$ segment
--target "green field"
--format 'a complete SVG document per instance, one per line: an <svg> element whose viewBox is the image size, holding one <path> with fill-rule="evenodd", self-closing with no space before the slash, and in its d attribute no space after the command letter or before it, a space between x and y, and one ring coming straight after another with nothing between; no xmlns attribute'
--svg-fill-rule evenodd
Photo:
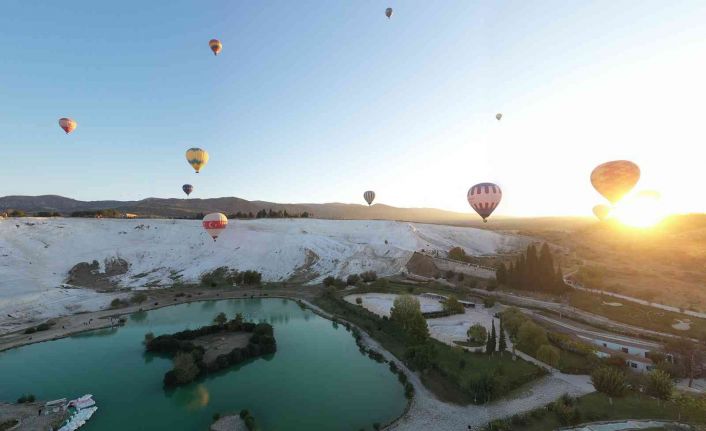
<svg viewBox="0 0 706 431"><path fill-rule="evenodd" d="M575 401L574 406L578 413L579 423L625 419L655 419L681 421L685 423L706 424L706 399L701 399L683 396L673 401L661 401L636 393L620 398L613 398L612 406L607 396L599 393L593 393L579 398ZM560 421L558 414L545 408L540 409L523 415L516 415L504 421L494 423L495 428L488 426L492 430L515 431L545 431L552 430L569 425Z"/></svg>
<svg viewBox="0 0 706 431"><path fill-rule="evenodd" d="M585 311L604 316L615 321L651 330L681 335L687 335L695 338L706 337L706 320L658 309L608 296L602 296L581 291L572 290L569 294L570 305ZM678 330L671 327L677 319L689 319L692 327L687 331ZM604 302L619 302L623 305L618 307L604 304Z"/></svg>

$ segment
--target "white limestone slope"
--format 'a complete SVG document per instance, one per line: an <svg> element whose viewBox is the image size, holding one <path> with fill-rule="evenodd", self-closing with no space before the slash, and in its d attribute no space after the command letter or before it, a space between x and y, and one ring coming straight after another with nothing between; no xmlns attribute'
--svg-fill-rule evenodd
<svg viewBox="0 0 706 431"><path fill-rule="evenodd" d="M180 220L49 219L26 218L0 220L0 322L10 314L14 318L65 314L71 306L95 310L110 300L110 296L95 293L87 289L60 289L69 271L78 262L104 261L116 257L126 260L130 265L127 273L116 277L116 281L123 287L138 288L149 284L170 285L176 277L185 282L198 280L201 274L221 266L242 270L251 269L260 271L266 281L286 280L305 269L316 281L329 275L341 276L371 270L383 275L399 273L415 250L447 250L454 246L461 246L470 254L488 254L515 249L525 242L519 238L478 229L388 221L342 221L311 219L268 219L233 221L215 243L202 230L200 221Z"/></svg>

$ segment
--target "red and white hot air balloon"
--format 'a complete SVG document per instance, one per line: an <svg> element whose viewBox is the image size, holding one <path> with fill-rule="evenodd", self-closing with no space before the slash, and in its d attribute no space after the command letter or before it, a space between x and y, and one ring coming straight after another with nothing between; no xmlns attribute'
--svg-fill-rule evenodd
<svg viewBox="0 0 706 431"><path fill-rule="evenodd" d="M470 205L483 219L487 223L487 219L497 207L501 200L502 196L502 191L498 185L491 183L479 183L470 188L467 194L467 198Z"/></svg>
<svg viewBox="0 0 706 431"><path fill-rule="evenodd" d="M66 134L70 134L72 132L76 129L77 125L76 121L70 118L63 117L65 118L59 118L59 123L60 127L64 130Z"/></svg>
<svg viewBox="0 0 706 431"><path fill-rule="evenodd" d="M210 213L203 218L202 224L204 229L213 239L215 241L221 232L226 229L228 223L228 219L224 214L220 213Z"/></svg>

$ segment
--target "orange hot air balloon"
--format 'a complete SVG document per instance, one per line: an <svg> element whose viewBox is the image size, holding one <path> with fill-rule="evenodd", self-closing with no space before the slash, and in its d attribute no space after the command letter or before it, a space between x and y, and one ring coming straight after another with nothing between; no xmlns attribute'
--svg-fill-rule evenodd
<svg viewBox="0 0 706 431"><path fill-rule="evenodd" d="M598 192L614 205L634 188L640 177L640 169L636 164L630 161L621 160L604 163L596 167L591 174L591 183Z"/></svg>
<svg viewBox="0 0 706 431"><path fill-rule="evenodd" d="M209 46L212 51L216 57L222 50L222 43L217 39L211 39L209 42Z"/></svg>
<svg viewBox="0 0 706 431"><path fill-rule="evenodd" d="M224 214L220 213L210 213L204 217L202 221L202 225L204 229L213 239L215 241L221 232L225 230L228 224L228 219Z"/></svg>
<svg viewBox="0 0 706 431"><path fill-rule="evenodd" d="M601 221L603 221L607 219L611 211L611 209L608 205L600 204L599 205L595 205L593 208L593 214Z"/></svg>
<svg viewBox="0 0 706 431"><path fill-rule="evenodd" d="M72 120L74 119L64 117L64 118L59 119L59 123L60 127L64 130L66 134L70 134L71 133L76 129L77 125L76 121Z"/></svg>

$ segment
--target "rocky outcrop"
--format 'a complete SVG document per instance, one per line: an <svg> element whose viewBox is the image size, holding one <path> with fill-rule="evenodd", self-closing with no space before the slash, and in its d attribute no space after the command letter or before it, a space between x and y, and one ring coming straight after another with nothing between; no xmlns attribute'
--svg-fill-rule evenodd
<svg viewBox="0 0 706 431"><path fill-rule="evenodd" d="M116 289L119 285L111 278L127 273L129 267L129 263L123 259L118 257L104 259L103 271L101 271L101 267L98 261L94 260L90 263L86 262L82 262L75 265L69 270L66 283L74 286L90 288L99 291L110 291Z"/></svg>

